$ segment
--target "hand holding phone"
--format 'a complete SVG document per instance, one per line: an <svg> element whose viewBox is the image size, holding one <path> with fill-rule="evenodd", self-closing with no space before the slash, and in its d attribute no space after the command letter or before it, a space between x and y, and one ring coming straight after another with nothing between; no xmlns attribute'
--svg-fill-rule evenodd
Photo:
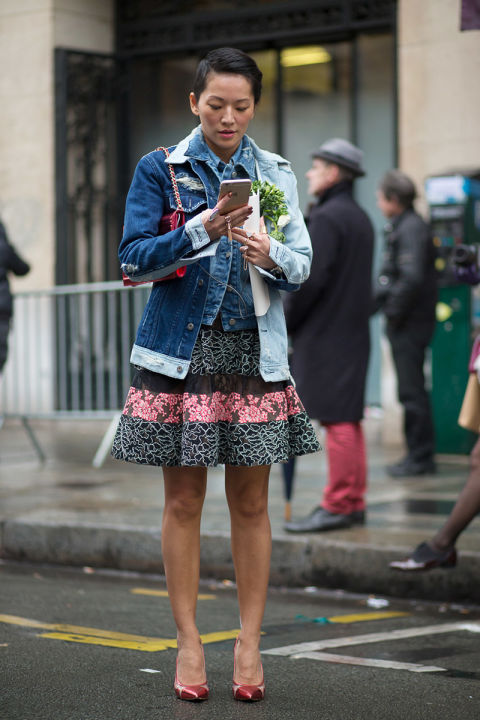
<svg viewBox="0 0 480 720"><path fill-rule="evenodd" d="M221 182L219 194L217 202L223 197L231 192L231 196L228 201L222 208L221 214L224 215L243 206L248 204L251 190L251 179L241 179L233 180L226 180Z"/></svg>

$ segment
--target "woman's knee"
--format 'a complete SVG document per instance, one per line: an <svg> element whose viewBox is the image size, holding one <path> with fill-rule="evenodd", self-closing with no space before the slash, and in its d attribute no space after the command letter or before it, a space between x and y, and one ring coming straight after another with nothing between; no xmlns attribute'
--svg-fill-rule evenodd
<svg viewBox="0 0 480 720"><path fill-rule="evenodd" d="M229 494L229 505L231 515L239 518L245 522L258 522L268 515L268 493L265 489L257 488L243 489Z"/></svg>
<svg viewBox="0 0 480 720"><path fill-rule="evenodd" d="M180 523L188 523L196 520L201 516L204 499L204 493L186 492L176 493L171 494L166 498L165 503L164 514Z"/></svg>
<svg viewBox="0 0 480 720"><path fill-rule="evenodd" d="M187 475L164 470L165 494L165 501L164 516L175 518L177 522L186 523L197 520L201 514L203 506L206 490L206 478L199 474L195 475Z"/></svg>

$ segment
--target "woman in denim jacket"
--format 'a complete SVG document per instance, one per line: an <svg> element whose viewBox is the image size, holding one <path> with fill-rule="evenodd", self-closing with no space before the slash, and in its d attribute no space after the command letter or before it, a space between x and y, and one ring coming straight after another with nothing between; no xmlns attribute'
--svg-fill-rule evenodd
<svg viewBox="0 0 480 720"><path fill-rule="evenodd" d="M223 48L211 52L199 64L190 100L192 113L200 118L200 125L173 149L167 159L162 151L151 152L139 161L127 199L123 240L119 252L123 270L133 281L154 280L186 265L185 277L155 283L138 329L131 357L136 370L114 442L113 455L122 460L163 467L165 495L162 529L162 552L170 600L177 629L178 653L174 690L182 700L206 700L208 691L203 653L195 618L200 566L200 520L206 489L207 467L224 463L226 493L231 519L232 546L242 627L235 646L233 693L236 700L261 700L264 695L264 681L259 649L261 625L265 607L271 551L271 533L268 512L268 481L271 464L318 450L315 434L291 381L287 358L287 338L279 290L294 290L308 277L312 248L298 205L295 177L284 158L259 149L245 133L260 97L262 74L253 59L237 49ZM237 177L268 180L284 191L290 216L284 245L262 231L248 237L241 227L252 212L248 205L222 215L227 197L217 203L220 181ZM173 166L187 223L166 234L158 235L160 217L177 207L167 164ZM249 274L243 262L254 264L268 285L269 307L263 315L256 317Z"/></svg>

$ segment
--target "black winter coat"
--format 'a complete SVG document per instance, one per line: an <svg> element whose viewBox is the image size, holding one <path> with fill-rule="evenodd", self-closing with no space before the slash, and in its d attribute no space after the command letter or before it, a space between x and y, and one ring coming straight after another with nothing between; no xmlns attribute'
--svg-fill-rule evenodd
<svg viewBox="0 0 480 720"><path fill-rule="evenodd" d="M286 320L293 347L291 367L299 395L309 415L325 423L358 422L363 417L365 385L370 346L369 327L372 286L371 280L374 237L373 227L366 213L354 200L352 183L342 181L325 192L311 212L308 225L313 247L313 258L310 276L297 293L289 294L285 302Z"/></svg>
<svg viewBox="0 0 480 720"><path fill-rule="evenodd" d="M13 247L8 241L4 225L0 221L0 316L6 317L10 317L12 313L12 298L9 286L8 273L11 272L19 276L27 274L31 267L18 255Z"/></svg>
<svg viewBox="0 0 480 720"><path fill-rule="evenodd" d="M382 309L389 324L396 328L400 328L408 322L434 323L437 294L436 272L434 267L435 251L429 226L425 222L413 209L408 209L385 227L385 246L382 265L379 275L375 296L375 310Z"/></svg>

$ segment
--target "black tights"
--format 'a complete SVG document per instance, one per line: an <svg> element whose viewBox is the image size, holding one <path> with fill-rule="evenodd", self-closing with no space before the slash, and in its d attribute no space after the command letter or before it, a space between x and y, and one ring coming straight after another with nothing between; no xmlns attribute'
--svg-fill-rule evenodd
<svg viewBox="0 0 480 720"><path fill-rule="evenodd" d="M460 494L455 505L450 514L446 522L434 537L430 543L436 550L443 550L454 545L458 537L480 511L480 436L470 454L471 464L470 471L465 485Z"/></svg>

